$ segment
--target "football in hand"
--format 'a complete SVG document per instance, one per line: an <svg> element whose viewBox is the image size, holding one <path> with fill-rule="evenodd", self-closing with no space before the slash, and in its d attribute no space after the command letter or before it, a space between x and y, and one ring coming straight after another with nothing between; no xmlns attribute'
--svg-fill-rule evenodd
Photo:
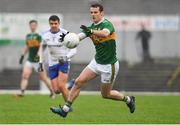
<svg viewBox="0 0 180 125"><path fill-rule="evenodd" d="M78 46L79 42L80 42L79 37L76 33L68 33L64 38L63 45L64 45L68 48L72 49Z"/></svg>

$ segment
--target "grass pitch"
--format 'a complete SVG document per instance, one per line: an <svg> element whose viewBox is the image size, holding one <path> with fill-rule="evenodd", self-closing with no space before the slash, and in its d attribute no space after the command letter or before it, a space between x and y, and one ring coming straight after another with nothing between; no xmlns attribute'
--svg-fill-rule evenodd
<svg viewBox="0 0 180 125"><path fill-rule="evenodd" d="M176 123L180 123L180 96L136 96L136 109L135 113L131 114L125 103L111 100L102 99L100 95L80 95L79 97L73 105L74 112L68 114L67 118L62 118L54 114L48 109L52 106L56 106L60 103L63 104L62 96L57 96L56 99L51 99L46 95L27 95L24 97L19 99L8 94L0 95L0 124L4 124L8 123L9 124L14 123L18 124L23 123L32 124L30 123L39 124L45 124L43 123L50 124L50 123L57 124L98 124L127 124L125 123L132 124L139 124L143 123L145 124L154 123L169 124Z"/></svg>

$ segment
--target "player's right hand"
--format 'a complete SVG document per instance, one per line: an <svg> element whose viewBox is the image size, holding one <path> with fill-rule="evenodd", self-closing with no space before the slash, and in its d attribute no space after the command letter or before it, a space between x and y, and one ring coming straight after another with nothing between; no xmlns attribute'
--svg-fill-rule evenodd
<svg viewBox="0 0 180 125"><path fill-rule="evenodd" d="M24 55L21 55L20 59L19 60L19 64L22 64L23 63Z"/></svg>
<svg viewBox="0 0 180 125"><path fill-rule="evenodd" d="M81 25L80 28L85 32L89 34L92 34L93 32L93 30L84 25Z"/></svg>
<svg viewBox="0 0 180 125"><path fill-rule="evenodd" d="M38 70L38 72L43 72L43 64L41 63L39 63Z"/></svg>

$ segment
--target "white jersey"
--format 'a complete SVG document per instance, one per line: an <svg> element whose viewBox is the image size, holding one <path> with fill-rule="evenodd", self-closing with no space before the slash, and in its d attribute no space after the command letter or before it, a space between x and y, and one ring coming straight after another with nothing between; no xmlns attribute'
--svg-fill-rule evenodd
<svg viewBox="0 0 180 125"><path fill-rule="evenodd" d="M70 49L66 47L62 44L62 41L60 41L60 36L63 32L65 34L68 32L65 29L59 28L59 31L55 33L53 33L49 30L44 33L43 32L42 39L42 44L47 46L48 50L48 54L49 66L51 66L59 63L59 59L61 59L61 58L66 56L68 59L69 62L70 60L70 58L76 54L76 48L72 49Z"/></svg>

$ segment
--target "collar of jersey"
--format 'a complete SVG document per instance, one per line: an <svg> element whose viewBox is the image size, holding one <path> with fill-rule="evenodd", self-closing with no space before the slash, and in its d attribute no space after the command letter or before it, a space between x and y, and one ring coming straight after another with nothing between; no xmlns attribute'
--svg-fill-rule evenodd
<svg viewBox="0 0 180 125"><path fill-rule="evenodd" d="M59 28L57 32L52 32L50 28L50 32L53 34L55 34L59 32L60 30Z"/></svg>
<svg viewBox="0 0 180 125"><path fill-rule="evenodd" d="M31 34L36 34L36 32L31 32Z"/></svg>
<svg viewBox="0 0 180 125"><path fill-rule="evenodd" d="M98 23L94 23L94 25L98 25L99 24L105 20L104 16Z"/></svg>

